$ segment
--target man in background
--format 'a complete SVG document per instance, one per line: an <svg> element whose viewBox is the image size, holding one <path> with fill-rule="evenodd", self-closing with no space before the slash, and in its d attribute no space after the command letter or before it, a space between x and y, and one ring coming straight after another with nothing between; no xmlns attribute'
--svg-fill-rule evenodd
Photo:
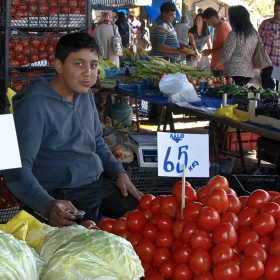
<svg viewBox="0 0 280 280"><path fill-rule="evenodd" d="M274 17L264 20L261 24L258 30L260 36L265 48L267 53L272 61L272 66L267 67L262 69L261 73L262 87L265 89L269 88L274 89L276 85L276 89L278 92L278 86L279 82L277 79L276 83L271 77L272 72L273 70L273 66L280 67L280 40L279 42L280 34L280 1L276 1L274 7Z"/></svg>
<svg viewBox="0 0 280 280"><path fill-rule="evenodd" d="M129 17L131 26L132 26L133 41L132 44L136 44L136 34L138 29L141 25L141 22L136 19L133 14L130 14Z"/></svg>
<svg viewBox="0 0 280 280"><path fill-rule="evenodd" d="M206 49L202 51L203 56L207 56L212 55L211 64L210 66L212 74L215 77L223 76L223 72L224 68L222 64L215 70L214 71L214 67L219 58L223 48L223 45L231 29L230 25L222 21L219 16L217 11L211 7L206 9L203 13L203 18L208 25L213 27L215 28L215 32L212 47L212 49Z"/></svg>

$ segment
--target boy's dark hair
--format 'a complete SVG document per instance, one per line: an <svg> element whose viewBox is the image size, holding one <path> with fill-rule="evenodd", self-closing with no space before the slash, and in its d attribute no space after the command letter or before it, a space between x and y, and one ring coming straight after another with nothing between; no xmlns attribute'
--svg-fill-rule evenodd
<svg viewBox="0 0 280 280"><path fill-rule="evenodd" d="M275 4L275 6L280 6L280 1L276 1Z"/></svg>
<svg viewBox="0 0 280 280"><path fill-rule="evenodd" d="M74 32L76 33L71 33L67 34L60 38L60 39L56 47L55 53L55 57L61 61L63 63L64 63L66 58L68 57L71 52L77 52L83 49L88 49L96 53L99 57L99 45L96 40L96 39L91 36L87 33L83 32Z"/></svg>
<svg viewBox="0 0 280 280"><path fill-rule="evenodd" d="M176 11L176 6L171 2L166 2L162 4L160 8L161 15L163 12L169 13L168 12L172 11Z"/></svg>
<svg viewBox="0 0 280 280"><path fill-rule="evenodd" d="M214 9L211 7L208 8L204 11L202 15L203 17L203 19L211 19L209 18L213 17L219 18L218 12Z"/></svg>

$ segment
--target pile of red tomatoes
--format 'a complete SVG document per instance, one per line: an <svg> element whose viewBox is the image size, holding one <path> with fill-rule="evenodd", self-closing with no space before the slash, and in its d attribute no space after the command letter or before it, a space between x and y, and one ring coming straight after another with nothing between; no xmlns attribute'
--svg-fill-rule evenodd
<svg viewBox="0 0 280 280"><path fill-rule="evenodd" d="M131 242L142 263L145 273L145 280L169 279L176 280L189 279L202 280L231 280L246 279L250 280L257 279L280 280L280 193L273 191L266 191L258 188L249 196L238 197L234 190L230 188L226 178L218 175L210 179L207 185L197 193L187 181L185 185L185 208L182 207L182 182L175 183L171 195L163 195L156 197L150 194L144 195L139 203L138 210L128 213L116 220L108 218L102 220L98 223L99 228L123 237Z"/></svg>

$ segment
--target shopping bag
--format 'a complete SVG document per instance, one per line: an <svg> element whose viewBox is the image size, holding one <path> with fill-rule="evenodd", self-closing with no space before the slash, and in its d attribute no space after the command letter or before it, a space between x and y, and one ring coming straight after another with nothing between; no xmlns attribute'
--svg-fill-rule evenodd
<svg viewBox="0 0 280 280"><path fill-rule="evenodd" d="M117 35L116 34L116 26L115 28L113 24L113 26L114 34L111 39L112 43L113 52L118 56L122 56L123 54L122 47L122 43L121 38Z"/></svg>
<svg viewBox="0 0 280 280"><path fill-rule="evenodd" d="M269 57L262 42L261 41L259 35L258 37L258 41L257 46L255 52L253 56L253 62L254 68L258 69L262 69L272 65L271 59Z"/></svg>
<svg viewBox="0 0 280 280"><path fill-rule="evenodd" d="M210 65L210 61L209 57L205 56L202 56L200 60L198 61L197 65L197 69L199 70L203 70L207 72L210 72L211 74Z"/></svg>
<svg viewBox="0 0 280 280"><path fill-rule="evenodd" d="M159 88L161 92L162 92L164 97L168 98L169 102L192 102L197 101L199 100L196 91L194 87L188 80L185 74L178 72L177 73L164 75L161 79L159 83Z"/></svg>

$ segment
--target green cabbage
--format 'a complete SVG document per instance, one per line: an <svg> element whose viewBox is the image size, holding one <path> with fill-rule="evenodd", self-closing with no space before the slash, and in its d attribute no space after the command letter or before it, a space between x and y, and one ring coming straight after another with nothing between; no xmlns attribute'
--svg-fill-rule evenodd
<svg viewBox="0 0 280 280"><path fill-rule="evenodd" d="M124 280L136 280L141 278L144 274L140 259L135 252L130 242L119 236L99 230L87 230L75 236L70 239L66 240L65 237L68 233L73 236L73 228L68 227L56 230L64 233L62 234L57 234L54 238L48 237L53 235L54 232L49 232L43 242L42 248L52 247L51 251L46 249L41 250L43 259L48 260L45 264L44 270L41 276L41 280L62 280L66 279L77 280L89 279Z"/></svg>
<svg viewBox="0 0 280 280"><path fill-rule="evenodd" d="M42 261L36 252L27 246L26 242L16 238L11 234L0 231L0 280L36 280L39 278L39 274L42 269L43 263ZM37 264L40 267L37 270Z"/></svg>
<svg viewBox="0 0 280 280"><path fill-rule="evenodd" d="M73 236L80 234L84 232L88 232L86 228L80 225L72 225L74 226L70 226L56 229L47 233L44 238L41 242L36 248L36 252L41 256L45 263L47 263L52 256L53 254L58 248L61 245L68 242Z"/></svg>

